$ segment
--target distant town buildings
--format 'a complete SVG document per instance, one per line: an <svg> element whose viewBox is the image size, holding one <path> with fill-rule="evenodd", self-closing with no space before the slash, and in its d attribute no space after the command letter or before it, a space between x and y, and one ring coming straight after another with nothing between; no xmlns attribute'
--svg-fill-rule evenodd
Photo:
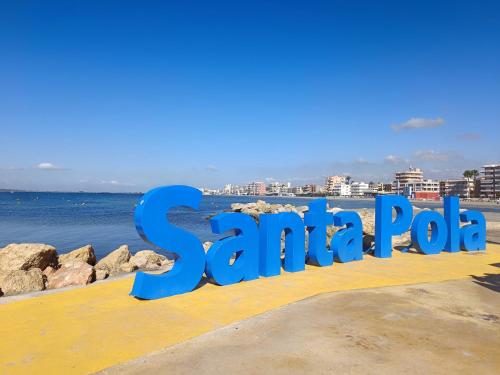
<svg viewBox="0 0 500 375"><path fill-rule="evenodd" d="M483 165L481 173L476 170L466 170L463 174L463 178L444 180L440 181L429 179L424 179L424 173L421 169L410 167L406 170L395 172L393 183L352 181L349 176L332 175L326 178L324 186L310 183L300 186L294 186L289 182L283 183L274 181L266 185L264 182L252 182L246 185L226 184L223 189L211 189L201 188L202 194L219 195L243 195L266 196L327 196L360 198L365 197L372 197L382 194L397 194L416 199L438 199L443 196L458 196L462 198L479 198L496 199L500 198L500 164Z"/></svg>
<svg viewBox="0 0 500 375"><path fill-rule="evenodd" d="M452 196L450 195L458 196L462 198L470 198L472 193L474 189L474 183L472 179L466 178L461 179L457 179L440 181L440 195L443 196Z"/></svg>
<svg viewBox="0 0 500 375"><path fill-rule="evenodd" d="M284 196L292 194L292 190L291 183L289 182L285 183L275 182L271 182L266 188L266 194L269 195Z"/></svg>
<svg viewBox="0 0 500 375"><path fill-rule="evenodd" d="M264 183L262 182L252 182L246 186L246 191L247 195L254 195L261 196L266 195L266 187Z"/></svg>
<svg viewBox="0 0 500 375"><path fill-rule="evenodd" d="M330 195L334 196L347 197L351 196L351 185L344 183L337 183L332 186Z"/></svg>
<svg viewBox="0 0 500 375"><path fill-rule="evenodd" d="M424 180L422 169L411 167L407 170L395 173L395 179L391 190L397 194L416 199L439 199L439 189L440 185L439 182L430 179Z"/></svg>
<svg viewBox="0 0 500 375"><path fill-rule="evenodd" d="M335 175L337 176L330 176L326 178L324 189L327 194L334 195L334 190L339 190L340 188L340 184L345 184L346 182L346 178L345 176L341 176Z"/></svg>
<svg viewBox="0 0 500 375"><path fill-rule="evenodd" d="M362 182L354 182L350 185L351 187L350 192L351 190L351 196L355 196L360 197L365 195L369 190L369 184Z"/></svg>
<svg viewBox="0 0 500 375"><path fill-rule="evenodd" d="M306 184L303 188L303 194L308 194L310 195L317 194L321 193L321 189L322 190L320 186L315 184Z"/></svg>
<svg viewBox="0 0 500 375"><path fill-rule="evenodd" d="M493 164L489 165L484 165L481 170L482 175L480 179L480 193L481 197L497 199L500 198L500 164Z"/></svg>

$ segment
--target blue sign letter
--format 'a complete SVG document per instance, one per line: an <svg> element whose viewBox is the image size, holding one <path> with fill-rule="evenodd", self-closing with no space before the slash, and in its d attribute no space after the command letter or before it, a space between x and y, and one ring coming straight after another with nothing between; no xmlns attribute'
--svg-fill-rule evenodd
<svg viewBox="0 0 500 375"><path fill-rule="evenodd" d="M461 246L463 250L472 251L485 250L486 246L486 224L484 216L481 212L477 211L472 211L468 210L460 214L460 218L462 222L471 222L471 224L466 225L460 229L460 236Z"/></svg>
<svg viewBox="0 0 500 375"><path fill-rule="evenodd" d="M340 212L334 215L334 226L346 226L346 228L339 230L332 239L331 244L335 258L342 263L349 262L355 260L362 260L363 258L362 222L359 216L356 212L351 212L346 211Z"/></svg>
<svg viewBox="0 0 500 375"><path fill-rule="evenodd" d="M326 199L322 198L323 199L317 199L309 203L309 209L304 216L304 220L309 232L308 255L308 263L318 266L327 266L333 264L333 252L327 249L326 244L327 235L326 234L327 225L333 225L333 214L326 211L327 203Z"/></svg>
<svg viewBox="0 0 500 375"><path fill-rule="evenodd" d="M448 230L445 219L438 212L432 211L424 211L417 214L413 222L411 230L411 236L414 247L419 251L427 255L434 254L439 254L443 248L448 238ZM429 224L431 227L431 240L428 239L428 232Z"/></svg>
<svg viewBox="0 0 500 375"><path fill-rule="evenodd" d="M305 231L303 222L298 214L291 212L284 212L277 214L260 214L260 274L267 277L272 276L279 275L281 267L281 234L284 229L285 232L285 254L284 269L288 272L304 271L305 267Z"/></svg>
<svg viewBox="0 0 500 375"><path fill-rule="evenodd" d="M186 206L197 210L202 195L200 190L188 186L177 185L156 188L146 193L141 199L135 211L135 219L136 229L144 240L165 250L172 251L178 255L172 270L164 274L156 275L137 272L130 295L143 299L156 299L192 291L197 285L201 279L205 268L205 254L201 242L192 234L169 223L167 219L168 211L173 207Z"/></svg>
<svg viewBox="0 0 500 375"><path fill-rule="evenodd" d="M205 271L208 278L220 285L227 285L239 282L242 280L248 281L259 277L258 231L257 226L253 218L248 215L240 213L224 213L216 216L211 219L212 232L220 234L233 229L236 231L236 236L227 237L218 241L211 246L206 256L206 266ZM230 266L230 260L233 254L237 254L234 263Z"/></svg>
<svg viewBox="0 0 500 375"><path fill-rule="evenodd" d="M392 256L392 236L401 234L408 230L411 223L413 212L413 208L409 200L402 196L396 195L388 195L384 196L378 195L376 198L375 225L375 248L374 255L377 257L386 258ZM396 211L396 218L394 222L392 220L392 212L393 206Z"/></svg>
<svg viewBox="0 0 500 375"><path fill-rule="evenodd" d="M460 251L460 236L459 213L459 198L455 196L444 196L444 218L447 224L448 231L446 244L443 249L448 252L456 252Z"/></svg>

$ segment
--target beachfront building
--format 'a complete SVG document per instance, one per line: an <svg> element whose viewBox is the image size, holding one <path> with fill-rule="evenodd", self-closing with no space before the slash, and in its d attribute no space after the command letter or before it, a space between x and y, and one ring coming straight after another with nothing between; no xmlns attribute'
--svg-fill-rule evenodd
<svg viewBox="0 0 500 375"><path fill-rule="evenodd" d="M306 184L303 188L303 193L308 195L319 194L321 191L320 186L319 186L315 184Z"/></svg>
<svg viewBox="0 0 500 375"><path fill-rule="evenodd" d="M364 193L369 191L369 184L368 184L364 182L352 182L350 186L350 195L360 197L365 195L366 194Z"/></svg>
<svg viewBox="0 0 500 375"><path fill-rule="evenodd" d="M232 184L226 184L222 190L221 194L226 195L246 195L247 193L247 186L240 186Z"/></svg>
<svg viewBox="0 0 500 375"><path fill-rule="evenodd" d="M264 183L262 182L252 182L246 186L246 194L249 195L265 195L266 193L266 187Z"/></svg>
<svg viewBox="0 0 500 375"><path fill-rule="evenodd" d="M500 164L493 164L489 165L483 165L481 173L482 174L481 178L480 193L481 197L497 199L500 198Z"/></svg>
<svg viewBox="0 0 500 375"><path fill-rule="evenodd" d="M395 182L400 183L398 184L403 185L409 182L420 181L424 180L423 179L423 172L422 170L418 168L414 168L410 166L408 170L395 173Z"/></svg>
<svg viewBox="0 0 500 375"><path fill-rule="evenodd" d="M297 186L292 188L292 193L295 195L300 195L304 194L303 192L303 188L301 186Z"/></svg>
<svg viewBox="0 0 500 375"><path fill-rule="evenodd" d="M422 170L418 168L413 168L410 166L409 170L395 173L395 179L392 185L392 190L397 194L416 199L435 199L439 198L439 189L440 185L439 182L430 179L424 180Z"/></svg>
<svg viewBox="0 0 500 375"><path fill-rule="evenodd" d="M223 189L223 194L227 195L231 195L232 193L233 185L231 184L226 184Z"/></svg>
<svg viewBox="0 0 500 375"><path fill-rule="evenodd" d="M440 181L440 196L458 196L462 198L471 198L471 193L474 189L474 180L467 178L459 179Z"/></svg>
<svg viewBox="0 0 500 375"><path fill-rule="evenodd" d="M391 183L382 183L384 184L380 184L378 191L379 195L381 193L392 193L393 191L393 184Z"/></svg>
<svg viewBox="0 0 500 375"><path fill-rule="evenodd" d="M201 188L197 188L202 192L203 195L220 195L223 193L218 189Z"/></svg>
<svg viewBox="0 0 500 375"><path fill-rule="evenodd" d="M370 191L371 190L373 192L377 192L382 190L383 189L383 185L382 183L378 183L370 181L368 185Z"/></svg>
<svg viewBox="0 0 500 375"><path fill-rule="evenodd" d="M327 194L333 195L335 185L344 184L346 183L346 178L345 176L341 176L335 175L337 176L330 176L326 178L324 189Z"/></svg>
<svg viewBox="0 0 500 375"><path fill-rule="evenodd" d="M351 185L349 185L345 183L338 183L333 185L332 189L330 194L334 196L349 197L351 196Z"/></svg>
<svg viewBox="0 0 500 375"><path fill-rule="evenodd" d="M273 182L266 186L266 194L268 195L279 196L288 195L292 194L292 190L291 183L289 182L287 183Z"/></svg>

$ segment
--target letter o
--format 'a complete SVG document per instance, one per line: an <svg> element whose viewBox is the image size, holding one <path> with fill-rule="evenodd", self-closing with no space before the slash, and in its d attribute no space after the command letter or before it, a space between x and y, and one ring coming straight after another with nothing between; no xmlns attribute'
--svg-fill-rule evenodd
<svg viewBox="0 0 500 375"><path fill-rule="evenodd" d="M448 230L444 217L437 212L433 211L425 211L416 215L411 228L411 236L414 248L426 255L434 254L438 254L443 250L447 240ZM428 230L429 224L431 227L431 239L428 238Z"/></svg>

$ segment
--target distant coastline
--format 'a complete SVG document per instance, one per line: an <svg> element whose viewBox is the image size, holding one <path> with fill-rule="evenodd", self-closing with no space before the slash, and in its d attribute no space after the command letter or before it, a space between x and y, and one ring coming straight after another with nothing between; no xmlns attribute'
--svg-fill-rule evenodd
<svg viewBox="0 0 500 375"><path fill-rule="evenodd" d="M354 197L324 196L319 195L309 196L304 195L296 196L258 195L241 195L229 194L215 195L207 194L206 196L223 197L253 199L259 200L274 199L308 199L325 198L329 200L354 201L362 201L373 202L376 197ZM58 191L50 190L46 191L14 189L0 189L0 193L26 193L59 194L93 194L97 195L101 194L120 195L126 195L139 196L145 193L143 192L117 192L101 191L97 192L89 191ZM465 206L498 207L500 206L500 201L496 200L486 200L483 198L470 198L468 199L460 198L460 205ZM442 204L442 199L436 200L414 199L409 199L412 203L421 204L423 203L438 206Z"/></svg>

